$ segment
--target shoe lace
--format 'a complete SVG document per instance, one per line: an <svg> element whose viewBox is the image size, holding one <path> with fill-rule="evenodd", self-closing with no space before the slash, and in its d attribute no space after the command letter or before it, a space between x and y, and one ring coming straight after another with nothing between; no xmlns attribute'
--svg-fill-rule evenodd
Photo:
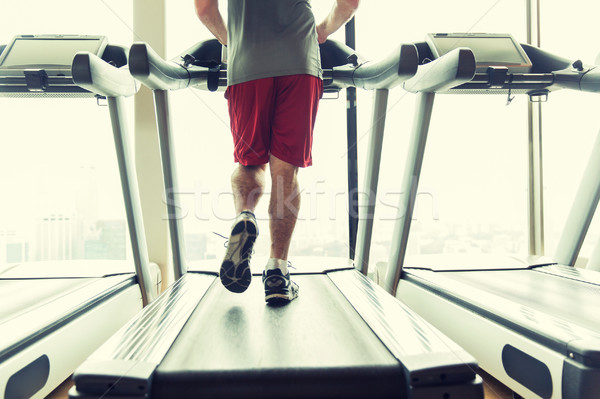
<svg viewBox="0 0 600 399"><path fill-rule="evenodd" d="M225 239L224 246L226 249L228 246L229 238L223 235L213 231L213 235L214 234L224 239Z"/></svg>
<svg viewBox="0 0 600 399"><path fill-rule="evenodd" d="M223 245L226 249L228 246L229 238L219 233L213 231L213 235L214 234L224 239L225 241ZM292 262L288 260L287 263L288 268L296 269L292 264ZM255 252L255 250L253 249L250 255L251 257Z"/></svg>
<svg viewBox="0 0 600 399"><path fill-rule="evenodd" d="M214 234L224 239L225 241L223 244L223 245L226 249L228 247L229 239L229 238L219 233L213 231L213 235ZM255 252L255 250L253 248L252 251L250 255L248 256L251 257Z"/></svg>

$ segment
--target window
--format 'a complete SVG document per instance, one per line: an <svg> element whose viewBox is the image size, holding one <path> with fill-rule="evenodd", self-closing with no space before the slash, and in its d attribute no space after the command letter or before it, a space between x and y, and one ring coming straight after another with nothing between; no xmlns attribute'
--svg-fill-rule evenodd
<svg viewBox="0 0 600 399"><path fill-rule="evenodd" d="M93 98L84 99L36 98L0 98L0 117L2 121L0 140L0 178L4 191L0 204L0 265L26 261L76 259L125 259L130 251L117 163L107 107L98 106ZM90 2L74 0L61 0L50 2L26 0L17 2L1 2L0 7L0 43L6 43L16 34L40 34L44 33L106 35L111 43L127 45L131 42L131 2L107 0Z"/></svg>
<svg viewBox="0 0 600 399"><path fill-rule="evenodd" d="M545 204L545 225L546 253L552 257L555 251L590 154L598 133L599 125L597 111L600 99L596 94L579 92L568 90L562 90L551 94L548 103L543 106L543 133ZM597 65L596 58L600 49L587 39L598 37L599 28L591 13L583 13L544 1L542 9L542 30L541 37L542 47L551 52L573 61L580 59L586 64ZM597 244L600 233L600 225L596 217L591 225L580 254L582 258L587 258ZM587 1L580 4L594 7L596 3Z"/></svg>
<svg viewBox="0 0 600 399"><path fill-rule="evenodd" d="M411 253L480 251L493 252L526 253L527 149L526 98L518 97L509 108L504 106L506 99L501 96L438 96L436 103L411 240ZM221 257L224 240L211 232L227 236L234 213L230 191L229 177L233 167L226 103L222 94L187 90L172 94L173 116L180 186L187 197L185 227L186 235L198 235L193 239L202 249L190 249L190 237L186 237L189 257ZM299 174L303 191L301 213L294 236L290 256L309 255L348 256L347 179L346 165L345 94L341 93L341 99L321 101L313 151L314 165ZM525 28L525 10L515 10L511 2L471 1L402 4L389 0L375 3L363 2L356 17L357 50L371 60L391 52L398 44L424 40L426 33L479 31L510 33L524 42ZM387 260L408 136L412 122L414 96L398 88L390 96L371 261ZM197 41L213 38L196 18L191 4L190 7L168 7L168 53L171 58ZM372 93L359 90L359 185L361 189L371 115ZM262 232L255 248L258 254L268 254L267 192L257 212ZM323 19L333 3L312 1L317 20ZM344 41L343 29L333 38ZM221 10L226 11L226 2L221 2Z"/></svg>
<svg viewBox="0 0 600 399"><path fill-rule="evenodd" d="M230 183L230 177L234 167L233 152L226 101L222 92L212 93L193 89L171 92L172 119L177 158L177 167L181 198L184 208L184 228L188 260L219 258L223 255L223 245L229 236L231 224L235 216ZM292 260L294 255L327 255L348 257L347 213L345 103L343 99L321 101L314 138L313 159L314 166L301 171L299 177L302 190L302 205L290 252ZM169 6L167 10L167 48L168 58L174 57L198 41L213 38L197 19L191 2L187 7ZM268 218L268 205L270 182L267 175L265 194L256 211L261 233L255 245L256 255L268 255L269 247ZM324 18L331 6L331 2L311 2L316 15ZM220 5L221 12L226 15L227 5L223 0ZM338 40L343 40L343 30L335 35Z"/></svg>
<svg viewBox="0 0 600 399"><path fill-rule="evenodd" d="M434 253L495 253L527 255L527 97L519 96L506 107L506 97L499 95L437 95L435 101L408 247L407 256ZM480 1L462 1L453 2L415 3L402 5L392 2L363 9L357 18L358 48L368 50L373 58L391 51L390 45L424 41L426 33L451 32L473 32L510 33L520 42L525 42L525 6L515 9L514 2ZM413 121L415 95L396 89L390 93L380 180L370 263L387 262L400 193L400 188L409 136ZM360 118L364 137L360 144L363 151L366 146L369 117L368 93L362 93ZM378 28L365 35L364 26Z"/></svg>

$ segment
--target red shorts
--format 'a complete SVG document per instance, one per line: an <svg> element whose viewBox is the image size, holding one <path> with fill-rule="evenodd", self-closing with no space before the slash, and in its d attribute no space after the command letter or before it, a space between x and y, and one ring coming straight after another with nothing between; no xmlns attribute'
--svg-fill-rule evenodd
<svg viewBox="0 0 600 399"><path fill-rule="evenodd" d="M250 81L228 87L225 96L228 101L231 128L234 144L234 160L246 166L260 165L268 163L270 154L288 163L298 167L306 167L312 164L312 144L313 132L319 101L323 93L323 84L321 79L310 75L291 75Z"/></svg>

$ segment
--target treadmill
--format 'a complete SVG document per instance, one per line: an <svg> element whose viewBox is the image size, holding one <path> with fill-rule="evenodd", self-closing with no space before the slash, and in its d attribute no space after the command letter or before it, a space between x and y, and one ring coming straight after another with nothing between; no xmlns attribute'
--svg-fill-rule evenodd
<svg viewBox="0 0 600 399"><path fill-rule="evenodd" d="M574 268L574 263L600 198L600 139L595 145L554 259L539 257L528 259L476 256L436 255L406 258L406 250L435 93L460 94L525 94L533 101L545 101L552 90L565 89L594 92L600 92L600 68L559 57L532 46L517 43L511 35L462 33L452 34L428 34L426 41L415 44L419 53L419 69L415 77L404 83L404 89L417 94L417 105L406 160L401 192L408 193L400 200L385 284L386 290L396 296L473 355L481 367L521 396L528 398L597 398L600 393L600 322L596 305L600 300L600 273ZM440 72L432 71L430 62L460 48L471 48L477 61L476 74L467 82L451 89L434 84ZM365 267L368 263L368 246L364 239L357 258ZM372 196L368 203L375 203L376 179L370 182ZM373 168L379 168L379 158L373 157L366 162ZM371 152L381 153L381 145ZM369 230L363 237L371 237Z"/></svg>
<svg viewBox="0 0 600 399"><path fill-rule="evenodd" d="M127 70L127 49L109 44L105 36L55 35L23 35L14 37L8 45L0 46L0 97L79 97L83 98L106 97L111 116L133 254L134 262L86 260L33 262L7 265L0 272L0 398L43 398L68 378L79 364L156 296L160 277L149 266L138 199L135 172L129 156L122 103L124 98L137 92L138 86ZM77 57L72 74L72 60L78 51L88 52ZM79 77L85 88L78 86L75 82Z"/></svg>
<svg viewBox="0 0 600 399"><path fill-rule="evenodd" d="M483 389L473 358L404 305L367 278L346 259L294 258L294 279L302 287L300 297L283 307L266 306L261 281L261 270L253 268L253 283L243 295L230 293L219 282L217 261L197 268L186 265L182 250L180 217L176 199L168 195L171 235L176 282L156 300L94 353L74 374L75 387L70 392L71 398L235 398L483 398ZM176 193L167 91L193 87L215 91L226 86L226 65L221 62L221 46L215 39L199 43L180 56L168 62L162 59L145 43L136 43L130 49L130 70L135 77L154 91L165 182L168 194ZM321 48L326 91L336 91L346 86L392 88L413 76L417 69L417 53L414 45L402 45L380 62L365 62L344 45L329 40ZM456 59L442 56L436 63L451 67ZM448 84L460 85L464 80L452 77Z"/></svg>

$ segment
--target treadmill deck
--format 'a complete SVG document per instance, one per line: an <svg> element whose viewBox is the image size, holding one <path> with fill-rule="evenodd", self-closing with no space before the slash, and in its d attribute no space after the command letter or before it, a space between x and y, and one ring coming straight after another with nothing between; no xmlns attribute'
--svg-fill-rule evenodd
<svg viewBox="0 0 600 399"><path fill-rule="evenodd" d="M154 379L153 397L190 397L196 395L211 397L237 397L244 392L244 397L278 397L288 397L287 391L293 386L295 390L304 387L305 392L297 392L297 396L309 396L319 389L329 389L329 395L336 393L358 397L365 395L364 388L366 384L383 392L401 392L404 381L402 370L397 361L339 293L327 276L293 276L300 287L300 296L286 306L274 307L265 305L261 278L255 275L248 291L240 295L218 287L211 289L203 300L203 305L195 310L156 372ZM332 382L337 376L340 381L336 384ZM376 397L382 397L375 392L369 392Z"/></svg>

